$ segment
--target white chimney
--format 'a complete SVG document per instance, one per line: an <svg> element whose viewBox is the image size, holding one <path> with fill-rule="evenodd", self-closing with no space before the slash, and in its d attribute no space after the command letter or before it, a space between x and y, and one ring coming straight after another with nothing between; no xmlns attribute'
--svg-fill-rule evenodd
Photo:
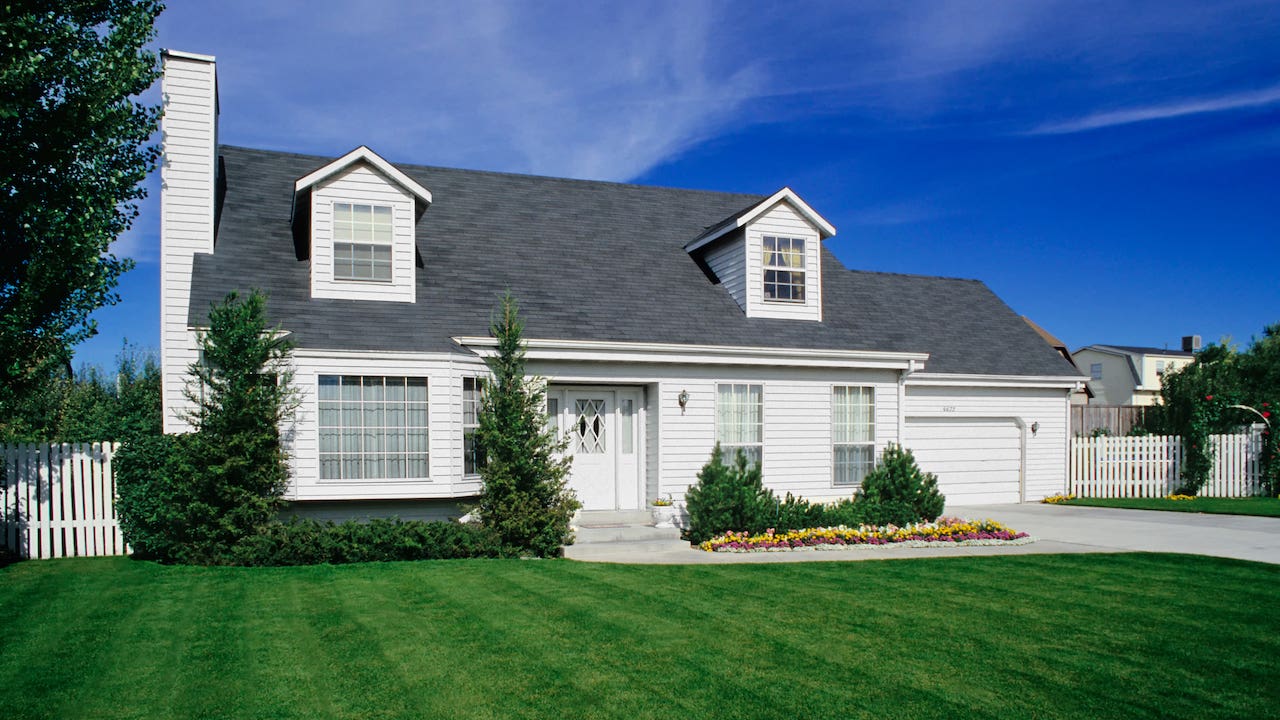
<svg viewBox="0 0 1280 720"><path fill-rule="evenodd" d="M164 49L162 55L161 186L161 356L165 432L181 432L190 428L184 417L190 406L183 393L189 365L198 359L194 336L189 330L187 321L194 254L214 252L218 99L214 57Z"/></svg>

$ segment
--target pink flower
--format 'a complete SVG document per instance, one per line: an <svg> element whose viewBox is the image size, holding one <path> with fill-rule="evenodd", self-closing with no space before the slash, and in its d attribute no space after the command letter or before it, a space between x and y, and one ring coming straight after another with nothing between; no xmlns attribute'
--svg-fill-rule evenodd
<svg viewBox="0 0 1280 720"><path fill-rule="evenodd" d="M1205 400L1210 401L1212 401L1214 396L1212 395L1206 395L1205 398Z"/></svg>

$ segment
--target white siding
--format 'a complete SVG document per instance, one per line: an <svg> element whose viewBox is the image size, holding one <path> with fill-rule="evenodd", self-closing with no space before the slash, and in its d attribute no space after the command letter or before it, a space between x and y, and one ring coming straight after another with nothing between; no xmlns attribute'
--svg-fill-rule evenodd
<svg viewBox="0 0 1280 720"><path fill-rule="evenodd" d="M645 450L645 502L650 502L660 496L660 452L661 446L659 442L662 412L659 400L659 386L655 383L646 386L644 407L645 421L644 436Z"/></svg>
<svg viewBox="0 0 1280 720"><path fill-rule="evenodd" d="M820 321L822 317L822 298L820 237L818 231L786 202L781 202L746 227L745 239L746 259L746 314L750 317L763 317ZM766 302L763 296L763 239L765 235L805 239L806 303Z"/></svg>
<svg viewBox="0 0 1280 720"><path fill-rule="evenodd" d="M1037 388L947 387L914 385L909 382L906 389L905 412L909 428L913 419L944 418L985 420L1004 417L1019 424L1024 430L1025 443L1024 464L1024 498L1032 500L1063 491L1066 486L1066 461L1068 432L1068 389ZM1039 430L1033 435L1029 428L1037 422Z"/></svg>
<svg viewBox="0 0 1280 720"><path fill-rule="evenodd" d="M415 302L415 200L412 194L368 165L360 163L316 186L311 197L311 287L312 297L326 298ZM335 201L390 206L393 210L392 282L365 281L340 281L333 278L333 239L332 206Z"/></svg>
<svg viewBox="0 0 1280 720"><path fill-rule="evenodd" d="M193 254L212 252L214 243L215 159L217 137L215 65L208 61L165 55L163 62L162 100L164 115L161 126L161 357L165 432L185 431L189 426L183 418L189 404L183 394L187 367L198 358L188 327L188 316Z"/></svg>
<svg viewBox="0 0 1280 720"><path fill-rule="evenodd" d="M432 521L444 521L457 519L467 513L457 501L448 499L440 500L423 500L381 501L316 501L291 503L281 514L286 517L296 517L324 521L342 522L349 520L365 521L376 518L397 518L403 520Z"/></svg>
<svg viewBox="0 0 1280 720"><path fill-rule="evenodd" d="M707 253L706 262L719 281L741 308L746 309L746 267L745 246L741 235Z"/></svg>
<svg viewBox="0 0 1280 720"><path fill-rule="evenodd" d="M708 460L715 441L715 414L716 384L726 382L762 384L764 401L764 477L766 484L780 494L788 492L815 500L849 497L851 489L833 487L831 435L831 389L834 384L872 386L876 394L876 454L897 438L897 375L895 371L639 364L611 366L605 364L532 361L528 371L552 381L626 385L648 385L651 401L649 418L652 424L656 404L658 429L646 432L646 442L659 446L646 448L648 466L657 472L656 492L649 479L648 495L670 494L679 500ZM687 391L690 399L682 412L677 401L681 391Z"/></svg>

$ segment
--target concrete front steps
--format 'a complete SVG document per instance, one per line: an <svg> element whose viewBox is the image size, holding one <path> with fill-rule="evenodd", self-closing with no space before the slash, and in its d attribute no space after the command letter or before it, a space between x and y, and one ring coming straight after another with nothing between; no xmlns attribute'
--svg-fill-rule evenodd
<svg viewBox="0 0 1280 720"><path fill-rule="evenodd" d="M653 526L653 519L647 510L636 511L581 511L573 524L576 529L574 544L565 548L565 557L580 560L595 560L615 556L623 546L630 553L644 554L669 552L690 549L689 543L680 539L679 528L658 528Z"/></svg>

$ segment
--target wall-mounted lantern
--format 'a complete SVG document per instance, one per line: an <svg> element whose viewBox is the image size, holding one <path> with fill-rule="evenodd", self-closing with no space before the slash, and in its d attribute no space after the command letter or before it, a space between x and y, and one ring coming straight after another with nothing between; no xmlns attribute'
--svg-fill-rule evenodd
<svg viewBox="0 0 1280 720"><path fill-rule="evenodd" d="M1033 437L1036 435L1040 426L1038 421L1032 423L1030 427Z"/></svg>
<svg viewBox="0 0 1280 720"><path fill-rule="evenodd" d="M687 390L682 390L677 397L677 401L681 410L682 414L684 414L689 399L689 395Z"/></svg>

